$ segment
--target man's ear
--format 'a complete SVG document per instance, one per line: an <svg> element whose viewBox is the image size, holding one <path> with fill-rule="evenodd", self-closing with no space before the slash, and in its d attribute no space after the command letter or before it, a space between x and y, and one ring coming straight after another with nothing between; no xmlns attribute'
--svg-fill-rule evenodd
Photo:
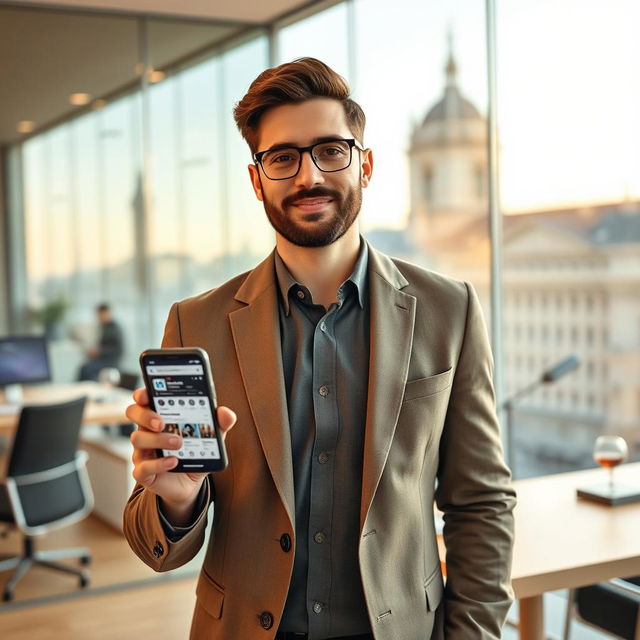
<svg viewBox="0 0 640 640"><path fill-rule="evenodd" d="M373 155L371 149L366 149L360 153L362 158L361 163L360 181L362 188L366 188L370 181L372 175L373 169Z"/></svg>
<svg viewBox="0 0 640 640"><path fill-rule="evenodd" d="M253 164L248 165L248 169L252 186L254 190L256 196L258 200L263 201L262 185L259 173L259 168Z"/></svg>

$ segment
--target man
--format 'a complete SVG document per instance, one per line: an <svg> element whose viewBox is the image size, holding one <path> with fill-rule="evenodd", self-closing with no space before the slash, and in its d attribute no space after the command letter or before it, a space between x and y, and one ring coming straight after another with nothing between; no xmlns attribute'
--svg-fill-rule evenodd
<svg viewBox="0 0 640 640"><path fill-rule="evenodd" d="M123 337L121 328L113 317L110 306L106 303L101 303L96 308L99 325L99 337L98 346L87 349L88 361L82 365L78 375L78 380L97 380L101 370L110 367L117 368L123 353Z"/></svg>
<svg viewBox="0 0 640 640"><path fill-rule="evenodd" d="M179 440L161 432L161 419L147 408L147 393L140 389L126 415L141 426L132 436L137 485L124 511L125 534L135 553L156 571L172 569L191 559L203 544L208 503L214 502L213 528L198 585L191 637L221 640L357 639L400 640L499 638L512 593L509 584L514 496L503 460L494 405L491 356L478 302L471 287L379 253L360 238L357 217L373 168L373 153L362 146L365 118L343 79L320 61L308 57L262 72L236 107L235 119L254 156L249 170L252 186L276 232L276 250L258 267L209 292L173 305L167 323L163 346L201 346L209 352L220 404L218 413L230 459L229 468L210 477L168 473L177 459L156 459L155 448L179 448ZM433 497L444 514L448 580L443 586L433 518Z"/></svg>

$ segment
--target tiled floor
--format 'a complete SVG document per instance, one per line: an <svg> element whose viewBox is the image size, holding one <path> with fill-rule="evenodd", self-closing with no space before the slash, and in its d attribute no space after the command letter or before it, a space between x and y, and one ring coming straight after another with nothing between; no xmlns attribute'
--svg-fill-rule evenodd
<svg viewBox="0 0 640 640"><path fill-rule="evenodd" d="M546 594L544 598L545 628L548 638L562 639L563 635L567 601L567 591L560 591ZM611 640L612 636L601 633L574 620L571 626L570 640ZM518 636L516 629L513 626L506 625L503 634L503 640L517 640ZM515 623L518 618L517 604L512 609L508 618Z"/></svg>

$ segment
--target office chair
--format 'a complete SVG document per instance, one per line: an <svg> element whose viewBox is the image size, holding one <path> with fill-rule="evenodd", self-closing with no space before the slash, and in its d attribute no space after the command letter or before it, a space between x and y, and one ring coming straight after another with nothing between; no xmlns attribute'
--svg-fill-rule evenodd
<svg viewBox="0 0 640 640"><path fill-rule="evenodd" d="M640 640L640 576L630 578L609 580L610 581L570 590L565 625L563 640L569 640L571 622L574 617L581 622L623 640Z"/></svg>
<svg viewBox="0 0 640 640"><path fill-rule="evenodd" d="M6 477L0 481L0 522L9 523L23 532L23 551L21 555L0 559L0 572L15 569L4 588L3 601L13 600L13 591L17 583L34 564L77 575L82 588L89 584L88 571L54 561L67 558L79 558L84 565L91 563L89 548L72 548L57 550L35 551L34 537L83 520L93 509L93 495L86 469L87 453L77 450L82 417L86 398L82 397L65 403L23 407L8 460Z"/></svg>

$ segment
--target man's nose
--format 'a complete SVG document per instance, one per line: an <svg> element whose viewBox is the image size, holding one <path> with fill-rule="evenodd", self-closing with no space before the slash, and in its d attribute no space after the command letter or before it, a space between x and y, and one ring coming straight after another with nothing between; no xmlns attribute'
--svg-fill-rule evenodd
<svg viewBox="0 0 640 640"><path fill-rule="evenodd" d="M297 186L303 186L307 187L325 182L323 173L315 164L312 158L310 150L302 153L300 169L295 178Z"/></svg>

